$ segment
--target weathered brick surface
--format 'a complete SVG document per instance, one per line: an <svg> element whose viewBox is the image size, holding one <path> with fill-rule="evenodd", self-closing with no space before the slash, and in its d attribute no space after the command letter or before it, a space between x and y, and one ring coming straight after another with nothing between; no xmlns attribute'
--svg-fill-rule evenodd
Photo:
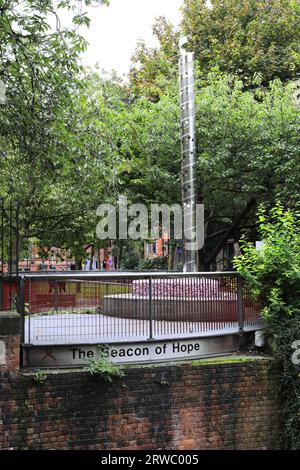
<svg viewBox="0 0 300 470"><path fill-rule="evenodd" d="M0 334L0 342L3 342L5 346L5 352L4 356L0 362L0 373L6 371L15 372L19 370L20 358L20 335L2 336Z"/></svg>
<svg viewBox="0 0 300 470"><path fill-rule="evenodd" d="M70 372L49 375L43 384L35 382L33 378L4 370L0 374L0 449L173 449L271 449L280 448L280 404L278 394L278 371L275 364L268 360L252 360L248 362L201 365L182 364L149 368L128 369L123 380L108 384L83 372Z"/></svg>

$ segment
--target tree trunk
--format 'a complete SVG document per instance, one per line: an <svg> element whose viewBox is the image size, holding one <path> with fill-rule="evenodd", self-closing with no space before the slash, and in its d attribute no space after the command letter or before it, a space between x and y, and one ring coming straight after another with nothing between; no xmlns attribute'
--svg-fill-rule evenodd
<svg viewBox="0 0 300 470"><path fill-rule="evenodd" d="M82 260L83 262L82 258L75 258L75 266L76 270L82 270Z"/></svg>
<svg viewBox="0 0 300 470"><path fill-rule="evenodd" d="M209 269L210 264L214 262L215 261L218 254L223 247L224 245L227 241L232 235L235 230L239 227L243 219L247 216L251 209L255 206L256 202L256 200L253 196L250 200L235 221L224 234L217 243L215 247L211 253L205 258L205 267Z"/></svg>

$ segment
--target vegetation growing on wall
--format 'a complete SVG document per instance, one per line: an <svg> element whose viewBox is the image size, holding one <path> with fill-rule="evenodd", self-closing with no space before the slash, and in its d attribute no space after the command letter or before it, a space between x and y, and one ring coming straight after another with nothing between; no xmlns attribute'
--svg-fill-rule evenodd
<svg viewBox="0 0 300 470"><path fill-rule="evenodd" d="M260 298L264 304L263 314L269 333L273 335L274 353L281 365L281 388L283 396L284 439L285 447L292 449L300 449L300 364L299 356L296 351L300 344L300 225L300 212L285 208L279 203L270 211L261 206L258 215L258 232L263 243L262 248L258 250L250 242L242 241L242 253L235 261L235 265L240 274L244 276L252 291L253 295Z"/></svg>
<svg viewBox="0 0 300 470"><path fill-rule="evenodd" d="M98 356L94 359L90 361L87 369L90 374L94 376L97 376L106 382L113 382L113 380L124 377L125 374L120 365L114 364L112 363L104 356L102 347L98 347Z"/></svg>

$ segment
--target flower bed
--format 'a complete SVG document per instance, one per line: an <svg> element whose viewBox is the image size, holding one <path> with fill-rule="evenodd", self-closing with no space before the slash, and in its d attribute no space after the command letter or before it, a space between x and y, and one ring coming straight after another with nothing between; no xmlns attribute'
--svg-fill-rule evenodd
<svg viewBox="0 0 300 470"><path fill-rule="evenodd" d="M175 298L189 298L193 299L210 298L218 297L220 293L220 288L219 281L214 279L194 278L181 278L177 279L152 279L152 298L169 298L167 297ZM135 280L132 282L133 290L133 295L136 296L149 297L149 280Z"/></svg>

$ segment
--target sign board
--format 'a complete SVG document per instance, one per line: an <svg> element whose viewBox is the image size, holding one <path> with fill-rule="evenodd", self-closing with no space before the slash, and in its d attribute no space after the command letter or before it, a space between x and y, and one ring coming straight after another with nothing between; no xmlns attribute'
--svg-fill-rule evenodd
<svg viewBox="0 0 300 470"><path fill-rule="evenodd" d="M223 354L231 353L237 350L239 346L239 335L229 334L231 335L185 339L180 339L169 341L147 341L136 343L126 343L90 345L25 346L25 362L24 366L39 367L82 366L88 366L89 362L103 356L111 362L118 364L131 364L160 362L189 359L194 359Z"/></svg>

